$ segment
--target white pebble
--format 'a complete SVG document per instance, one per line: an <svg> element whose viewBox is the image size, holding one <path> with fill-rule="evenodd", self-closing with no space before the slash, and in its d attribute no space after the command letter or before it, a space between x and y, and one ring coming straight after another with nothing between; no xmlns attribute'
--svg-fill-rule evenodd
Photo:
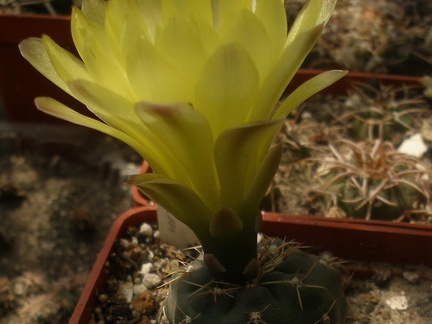
<svg viewBox="0 0 432 324"><path fill-rule="evenodd" d="M399 152L410 155L420 158L427 150L428 149L423 140L422 136L419 134L415 134L402 142L402 143L398 149Z"/></svg>
<svg viewBox="0 0 432 324"><path fill-rule="evenodd" d="M135 296L142 294L143 292L148 290L148 288L143 284L137 284L139 285L134 285L133 290L134 297Z"/></svg>
<svg viewBox="0 0 432 324"><path fill-rule="evenodd" d="M386 304L393 310L406 310L408 307L408 301L405 295L401 295L399 296L395 296L391 297L386 300Z"/></svg>
<svg viewBox="0 0 432 324"><path fill-rule="evenodd" d="M152 268L152 263L144 263L141 268L141 269L140 273L144 275L148 274L148 272L149 274Z"/></svg>
<svg viewBox="0 0 432 324"><path fill-rule="evenodd" d="M151 227L148 223L144 223L140 226L139 233L147 237L152 237L153 233L153 229Z"/></svg>
<svg viewBox="0 0 432 324"><path fill-rule="evenodd" d="M121 282L120 284L119 282L118 293L118 294L126 300L126 302L130 303L132 301L133 295L133 284L130 282Z"/></svg>
<svg viewBox="0 0 432 324"><path fill-rule="evenodd" d="M150 273L149 273L145 275L144 274L143 283L148 289L151 289L158 286L162 281L161 277L156 274Z"/></svg>
<svg viewBox="0 0 432 324"><path fill-rule="evenodd" d="M160 231L158 230L156 230L153 235L153 236L155 239L159 239L160 237Z"/></svg>

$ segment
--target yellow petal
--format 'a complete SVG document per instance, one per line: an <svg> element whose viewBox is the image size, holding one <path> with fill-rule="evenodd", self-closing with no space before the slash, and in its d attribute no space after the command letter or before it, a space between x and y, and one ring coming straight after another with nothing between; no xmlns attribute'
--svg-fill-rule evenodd
<svg viewBox="0 0 432 324"><path fill-rule="evenodd" d="M123 49L131 41L127 39L132 36L135 40L141 37L148 39L153 43L157 27L160 23L160 0L137 1L133 0L114 0L108 2L105 25L105 31L108 42L117 56L122 65L126 67L127 56L128 52Z"/></svg>
<svg viewBox="0 0 432 324"><path fill-rule="evenodd" d="M177 0L175 1L162 1L162 15L163 25L166 26L172 18L177 17L187 17L187 19L196 20L194 21L200 20L205 21L211 25L212 19L212 8L211 1L195 0Z"/></svg>
<svg viewBox="0 0 432 324"><path fill-rule="evenodd" d="M256 180L257 173L266 158L272 141L283 123L284 119L280 118L281 119L262 122L229 129L220 135L215 145L215 161L220 181L221 191L221 205L233 208L243 218L243 204L245 200L249 195L251 186Z"/></svg>
<svg viewBox="0 0 432 324"><path fill-rule="evenodd" d="M172 102L190 102L190 91L182 78L178 68L170 64L153 44L149 40L138 35L132 35L127 39L128 43L124 45L127 52L128 63L127 68L127 76L134 91L134 96L138 98L137 101Z"/></svg>
<svg viewBox="0 0 432 324"><path fill-rule="evenodd" d="M108 1L107 5L105 18L104 31L106 35L107 41L117 59L121 64L125 65L125 58L123 57L122 42L124 36L125 38L125 25L131 22L132 17L136 15L137 8L134 1L124 0L120 2L116 0Z"/></svg>
<svg viewBox="0 0 432 324"><path fill-rule="evenodd" d="M105 28L97 21L90 20L78 9L74 9L72 15L72 35L79 54L84 63L89 74L93 80L97 80L103 86L124 96L133 97L133 94L126 76L124 69L123 62L118 60L116 54L110 46L105 33Z"/></svg>
<svg viewBox="0 0 432 324"><path fill-rule="evenodd" d="M134 110L134 103L128 99L106 88L93 82L85 80L74 80L68 83L75 97L86 105L88 109L101 119L111 125L116 125L117 121L121 120L127 123L136 123L137 117Z"/></svg>
<svg viewBox="0 0 432 324"><path fill-rule="evenodd" d="M267 74L269 67L272 63L272 44L265 28L261 21L250 10L243 9L234 16L232 20L228 21L222 25L220 31L222 40L227 43L235 43L243 47L252 59L262 79Z"/></svg>
<svg viewBox="0 0 432 324"><path fill-rule="evenodd" d="M142 22L146 25L146 29L151 40L154 40L154 35L155 37L156 29L162 24L161 1L159 0L148 0L144 1L140 1L136 3L139 10L142 16ZM121 0L116 1L121 5L123 1Z"/></svg>
<svg viewBox="0 0 432 324"><path fill-rule="evenodd" d="M278 108L274 116L275 118L279 118L281 116L289 114L290 112L304 101L332 84L340 79L347 74L348 71L334 70L324 72L308 80L302 84L289 95L281 104Z"/></svg>
<svg viewBox="0 0 432 324"><path fill-rule="evenodd" d="M35 103L38 109L48 114L61 119L99 131L116 138L131 146L135 150L144 157L146 153L138 142L127 134L92 118L80 114L59 102L49 97L39 97L35 99Z"/></svg>
<svg viewBox="0 0 432 324"><path fill-rule="evenodd" d="M138 115L143 123L153 135L152 142L157 141L159 150L170 153L169 162L174 170L171 177L184 183L197 192L202 200L208 205L215 205L216 201L218 186L214 164L213 147L213 141L210 127L206 119L197 111L187 104L173 104L165 105L142 102L136 105Z"/></svg>
<svg viewBox="0 0 432 324"><path fill-rule="evenodd" d="M268 50L273 56L271 59L272 61L278 58L283 47L285 43L287 35L287 19L284 6L284 0L258 0L257 2L255 14L262 23L270 37L271 42L272 46Z"/></svg>
<svg viewBox="0 0 432 324"><path fill-rule="evenodd" d="M91 20L96 23L100 26L102 27L104 23L105 17L105 11L107 4L107 2L103 0L87 0L83 1L81 6L81 10L86 17L86 18Z"/></svg>
<svg viewBox="0 0 432 324"><path fill-rule="evenodd" d="M129 181L130 184L135 185L166 209L182 222L189 226L196 234L206 234L208 231L208 225L210 221L211 211L201 200L196 193L182 183L169 178L163 175L155 174L143 174L132 176Z"/></svg>
<svg viewBox="0 0 432 324"><path fill-rule="evenodd" d="M202 112L211 123L214 138L217 138L221 132L227 129L247 122L249 117L249 112L255 99L258 89L259 79L257 70L253 62L246 51L239 44L229 44L219 49L215 53L206 63L201 78L198 82L196 89L196 109Z"/></svg>
<svg viewBox="0 0 432 324"><path fill-rule="evenodd" d="M282 144L278 144L270 149L266 156L263 160L257 171L246 195L245 204L245 215L251 215L248 217L253 217L254 211L259 210L259 206L262 200L272 182L275 175L278 169L282 154ZM252 218L246 221L247 223L257 221Z"/></svg>
<svg viewBox="0 0 432 324"><path fill-rule="evenodd" d="M161 143L157 142L158 136L151 131L141 123L135 111L135 104L111 91L91 82L80 80L76 80L69 83L70 87L73 92L74 96L86 105L88 109L106 123L115 128L127 134L140 144L140 152L145 152L145 157L154 168L160 168L169 169L169 158L167 161L167 155L171 152L164 152L162 148Z"/></svg>
<svg viewBox="0 0 432 324"><path fill-rule="evenodd" d="M296 38L298 34L304 31L314 29L318 26L320 26L323 28L330 18L334 10L337 0L308 0L304 5L302 9L296 18L294 22L289 31L287 39L287 43L291 42Z"/></svg>
<svg viewBox="0 0 432 324"><path fill-rule="evenodd" d="M51 62L57 73L65 82L75 79L80 79L89 80L90 78L88 74L82 61L66 50L57 45L52 39L47 36L43 36L42 39L43 44Z"/></svg>
<svg viewBox="0 0 432 324"><path fill-rule="evenodd" d="M195 32L194 28L202 28L196 22L193 27L188 20L181 16L175 16L170 19L165 26L162 32L156 34L155 46L165 58L170 65L175 66L178 70L179 78L184 85L183 89L187 91L186 96L190 101L193 97L193 90L199 75L207 58L205 49L203 43L199 37L200 35Z"/></svg>
<svg viewBox="0 0 432 324"><path fill-rule="evenodd" d="M235 20L238 13L243 10L253 11L255 6L256 0L238 0L234 1L230 0L212 0L213 19L214 27L217 31L224 24L228 23L233 20Z"/></svg>
<svg viewBox="0 0 432 324"><path fill-rule="evenodd" d="M24 58L35 68L42 74L57 86L67 93L71 94L71 92L65 81L59 76L51 61L49 56L41 39L37 38L28 38L19 43L19 48L21 53Z"/></svg>
<svg viewBox="0 0 432 324"><path fill-rule="evenodd" d="M336 0L308 0L295 20L292 27L290 28L286 43L281 56L274 66L268 77L264 82L262 87L262 91L265 95L258 99L254 113L260 113L265 112L267 107L270 105L274 107L281 96L283 92L314 45L321 32L331 15L335 6Z"/></svg>
<svg viewBox="0 0 432 324"><path fill-rule="evenodd" d="M103 28L102 25L87 19L81 10L73 6L71 17L71 27L72 37L76 48L81 58L86 62L86 58L88 51L88 47L95 45L89 42L90 41L94 42L99 38L94 35L98 33L100 34Z"/></svg>

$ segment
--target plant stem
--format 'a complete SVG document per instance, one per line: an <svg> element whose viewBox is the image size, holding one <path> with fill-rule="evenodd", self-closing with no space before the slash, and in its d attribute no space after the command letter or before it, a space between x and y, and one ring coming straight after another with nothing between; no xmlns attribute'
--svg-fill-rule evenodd
<svg viewBox="0 0 432 324"><path fill-rule="evenodd" d="M231 283L240 284L252 279L256 277L258 270L258 264L256 260L257 256L257 233L254 226L245 226L240 233L226 237L220 237L208 236L202 239L201 242L204 252L204 260L208 269L214 272L216 276L223 280Z"/></svg>

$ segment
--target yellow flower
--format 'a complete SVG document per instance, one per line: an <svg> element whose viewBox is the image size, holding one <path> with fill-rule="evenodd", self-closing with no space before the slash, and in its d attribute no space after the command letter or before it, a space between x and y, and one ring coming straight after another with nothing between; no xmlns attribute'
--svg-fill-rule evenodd
<svg viewBox="0 0 432 324"><path fill-rule="evenodd" d="M194 230L202 240L209 236L230 236L255 225L258 206L276 170L280 152L279 148L270 149L272 141L286 115L302 101L342 77L345 72L333 71L322 74L300 87L279 105L278 100L315 42L334 9L336 0L308 1L288 32L283 0L83 0L82 9L74 8L72 14L72 34L80 59L55 44L48 36L24 40L20 45L23 56L37 69L58 86L85 104L98 119L83 116L53 99L44 97L35 99L38 108L57 117L107 133L127 143L149 161L155 174L136 176L132 181Z"/></svg>

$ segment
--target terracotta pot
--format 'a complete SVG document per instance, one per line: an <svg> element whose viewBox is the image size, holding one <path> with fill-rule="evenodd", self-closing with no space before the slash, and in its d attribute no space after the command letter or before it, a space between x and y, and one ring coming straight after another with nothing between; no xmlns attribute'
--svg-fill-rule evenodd
<svg viewBox="0 0 432 324"><path fill-rule="evenodd" d="M33 68L21 55L18 48L18 43L29 37L40 37L46 33L61 46L76 53L70 30L70 16L59 16L28 14L0 14L0 50L0 102L0 108L3 107L6 120L12 122L54 122L58 123L62 121L37 110L34 104L34 98L38 96L47 96L55 98L61 102L74 107L79 107L83 112L87 111L84 106L52 83Z"/></svg>
<svg viewBox="0 0 432 324"><path fill-rule="evenodd" d="M135 186L131 186L131 193L135 206L144 206L154 204ZM150 172L150 168L149 164L145 161L141 164L140 171L141 174L145 173Z"/></svg>
<svg viewBox="0 0 432 324"><path fill-rule="evenodd" d="M409 224L392 223L377 221L345 220L320 218L313 216L297 216L269 213L265 213L261 231L267 235L296 240L303 243L315 252L328 251L337 257L357 261L373 261L432 265L432 250L427 247L432 246L432 227L426 228L420 226ZM156 210L154 206L140 206L127 211L119 217L113 225L107 237L104 245L95 262L79 300L70 320L70 324L88 323L96 303L96 292L102 290L106 280L104 266L108 259L115 240L121 236L123 231L129 227L145 222L156 223ZM355 269L359 276L370 275L369 269Z"/></svg>

